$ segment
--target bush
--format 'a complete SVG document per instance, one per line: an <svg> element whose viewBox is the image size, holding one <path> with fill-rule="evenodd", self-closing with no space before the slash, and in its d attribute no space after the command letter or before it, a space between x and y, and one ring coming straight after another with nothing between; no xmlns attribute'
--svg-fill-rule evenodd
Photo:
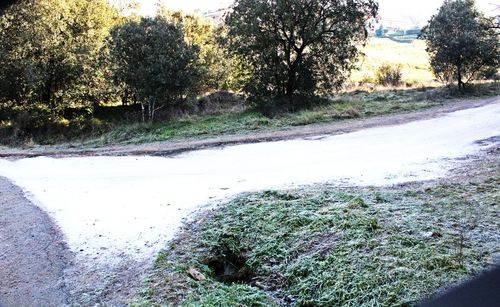
<svg viewBox="0 0 500 307"><path fill-rule="evenodd" d="M49 145L61 142L74 141L96 136L110 130L111 125L89 116L81 115L72 118L68 118L61 116L56 116L51 113L49 108L41 104L28 110L19 110L11 125L0 127L0 144L5 145L14 145L16 146L37 143L35 144Z"/></svg>
<svg viewBox="0 0 500 307"><path fill-rule="evenodd" d="M368 74L363 75L363 76L359 82L361 85L374 84L376 83L374 77L370 74Z"/></svg>
<svg viewBox="0 0 500 307"><path fill-rule="evenodd" d="M253 97L249 100L251 105L259 112L265 116L270 117L274 117L283 114L292 112L296 112L327 104L330 103L328 99L319 97L312 95L296 95L292 96L266 97L257 98Z"/></svg>
<svg viewBox="0 0 500 307"><path fill-rule="evenodd" d="M401 66L402 65L397 65L383 64L382 66L377 69L376 75L377 83L385 86L392 85L396 86L401 84L402 75Z"/></svg>
<svg viewBox="0 0 500 307"><path fill-rule="evenodd" d="M223 91L219 91L206 95L197 101L195 110L196 114L207 114L211 115L218 114L231 113L240 112L245 109L245 100L240 96L236 94L229 92Z"/></svg>

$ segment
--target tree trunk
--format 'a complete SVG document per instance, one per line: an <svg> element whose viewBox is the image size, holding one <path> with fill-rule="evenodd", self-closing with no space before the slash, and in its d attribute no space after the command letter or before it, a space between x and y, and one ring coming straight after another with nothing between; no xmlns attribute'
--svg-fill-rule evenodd
<svg viewBox="0 0 500 307"><path fill-rule="evenodd" d="M285 91L286 96L292 96L295 90L296 84L296 69L293 65L292 67L288 73L288 78Z"/></svg>
<svg viewBox="0 0 500 307"><path fill-rule="evenodd" d="M125 89L123 94L121 98L122 104L124 106L125 106L129 105L129 101L131 96L131 94L128 89Z"/></svg>
<svg viewBox="0 0 500 307"><path fill-rule="evenodd" d="M297 88L297 72L301 64L302 58L302 51L298 52L297 53L297 57L290 67L289 67L287 84L286 85L286 95L288 96L292 96Z"/></svg>
<svg viewBox="0 0 500 307"><path fill-rule="evenodd" d="M44 86L43 91L42 97L43 103L46 103L52 111L54 111L56 107L54 99L54 83L52 77L50 77L50 78L46 83Z"/></svg>
<svg viewBox="0 0 500 307"><path fill-rule="evenodd" d="M145 109L144 102L141 102L141 106L142 120L143 124L145 121Z"/></svg>
<svg viewBox="0 0 500 307"><path fill-rule="evenodd" d="M93 97L93 110L95 110L99 108L100 104L100 102L101 102L99 98L95 97Z"/></svg>
<svg viewBox="0 0 500 307"><path fill-rule="evenodd" d="M150 122L153 122L154 121L155 113L156 109L155 111L156 106L154 98L153 100L150 104L150 119L149 117Z"/></svg>
<svg viewBox="0 0 500 307"><path fill-rule="evenodd" d="M50 58L48 62L48 67L46 67L48 74L47 95L47 102L52 113L55 113L55 111L57 107L55 99L56 85L55 76L56 74L54 66L55 66L54 61L55 63L54 59Z"/></svg>
<svg viewBox="0 0 500 307"><path fill-rule="evenodd" d="M463 90L464 85L462 80L462 76L461 65L460 62L457 66L457 71L458 87L459 91L462 92Z"/></svg>

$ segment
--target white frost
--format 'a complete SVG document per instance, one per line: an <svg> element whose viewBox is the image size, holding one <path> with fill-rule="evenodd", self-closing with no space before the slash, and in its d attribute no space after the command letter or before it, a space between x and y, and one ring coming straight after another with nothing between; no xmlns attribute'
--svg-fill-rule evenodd
<svg viewBox="0 0 500 307"><path fill-rule="evenodd" d="M67 238L70 247L81 257L103 263L123 257L130 257L140 260L146 259L164 247L178 229L184 218L201 205L245 191L294 186L313 183L333 182L363 185L382 185L439 178L446 175L447 171L458 163L456 159L475 153L485 146L474 142L500 135L500 102L479 108L455 112L441 117L394 126L376 128L320 139L284 141L244 145L192 152L169 158L155 157L90 157L55 159L43 157L12 162L0 159L0 175L6 176L25 189L29 197L52 216Z"/></svg>

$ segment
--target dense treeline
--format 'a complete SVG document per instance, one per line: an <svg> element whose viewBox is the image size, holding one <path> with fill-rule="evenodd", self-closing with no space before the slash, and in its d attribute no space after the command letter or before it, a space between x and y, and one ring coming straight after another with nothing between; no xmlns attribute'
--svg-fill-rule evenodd
<svg viewBox="0 0 500 307"><path fill-rule="evenodd" d="M224 67L230 58L217 43L217 28L212 24L192 16L186 16L179 13L174 14L164 10L156 18L142 17L132 14L126 17L104 0L45 0L41 1L29 0L11 6L1 15L0 23L0 103L11 106L12 110L22 113L29 112L35 118L45 121L59 116L68 108L81 108L91 114L96 106L105 103L141 103L143 112L143 119L153 120L156 110L191 96L195 97L202 92L230 87L229 74L231 70Z"/></svg>
<svg viewBox="0 0 500 307"><path fill-rule="evenodd" d="M53 113L75 102L91 102L101 98L105 92L102 88L107 80L101 61L103 45L111 27L118 21L118 15L103 1L98 0L84 1L71 1L48 0L44 1L24 1L10 7L0 18L0 80L0 100L4 103L8 101L27 108L32 107L37 104L45 104Z"/></svg>
<svg viewBox="0 0 500 307"><path fill-rule="evenodd" d="M131 110L133 115L125 118L135 121L154 121L197 105L197 99L206 93L223 90L243 93L249 101L261 107L277 109L304 102L339 89L347 79L360 54L358 47L367 42L367 25L377 15L378 4L373 0L236 0L221 26L195 16L172 11L160 6L156 17L141 17L123 1L115 7L106 0L23 0L11 5L0 13L0 127L18 127L14 130L28 135L50 124L65 127L75 124L77 130L95 126L92 121L103 106L125 106L120 109ZM472 0L448 1L424 32L424 37L428 40L434 72L448 81L458 79L461 87L461 75L468 73L471 80L477 73L498 69L498 28L486 27L495 23L476 11ZM462 16L445 7L464 7ZM446 27L457 29L457 35L448 37ZM466 60L457 65L456 58ZM451 42L456 48L446 48Z"/></svg>
<svg viewBox="0 0 500 307"><path fill-rule="evenodd" d="M244 0L236 1L234 10L227 18L227 26L217 26L200 18L160 8L156 17L140 17L129 12L127 17L105 0L26 0L11 6L2 15L0 22L0 102L20 112L28 111L36 115L43 121L60 116L67 108L81 108L90 114L102 103L141 104L142 121L153 121L157 111L172 108L182 102L206 92L223 89L238 91L242 90L255 97L312 94L338 87L348 74L358 53L355 45L366 40L365 29L367 20L376 14L377 6L373 0L333 1L282 1Z"/></svg>

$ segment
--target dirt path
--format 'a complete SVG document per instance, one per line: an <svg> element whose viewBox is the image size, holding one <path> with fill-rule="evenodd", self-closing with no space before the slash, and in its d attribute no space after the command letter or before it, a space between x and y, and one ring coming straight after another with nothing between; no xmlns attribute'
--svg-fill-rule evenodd
<svg viewBox="0 0 500 307"><path fill-rule="evenodd" d="M65 305L68 299L64 277L64 271L72 257L67 246L63 241L63 237L48 215L40 209L29 202L24 196L22 190L12 184L4 178L0 177L0 307L21 306L25 307L34 306L56 306Z"/></svg>
<svg viewBox="0 0 500 307"><path fill-rule="evenodd" d="M61 148L56 146L50 147L39 147L32 149L0 149L0 157L15 159L40 156L60 157L71 156L120 156L141 155L166 156L178 154L183 152L230 145L277 141L316 136L321 135L337 135L374 127L398 125L410 122L438 117L444 114L466 109L475 108L500 101L499 96L493 98L472 100L461 100L450 102L445 105L416 112L382 116L323 124L315 124L273 131L255 132L248 134L226 135L203 139L194 138L150 143L135 145L118 145L95 148Z"/></svg>
<svg viewBox="0 0 500 307"><path fill-rule="evenodd" d="M64 236L47 213L32 203L24 196L24 192L5 178L0 176L0 307L81 306L92 306L102 304L113 306L122 306L134 295L136 290L141 286L142 276L146 274L150 268L150 261L122 261L118 267L104 267L75 261L75 256L70 250L66 242Z"/></svg>

